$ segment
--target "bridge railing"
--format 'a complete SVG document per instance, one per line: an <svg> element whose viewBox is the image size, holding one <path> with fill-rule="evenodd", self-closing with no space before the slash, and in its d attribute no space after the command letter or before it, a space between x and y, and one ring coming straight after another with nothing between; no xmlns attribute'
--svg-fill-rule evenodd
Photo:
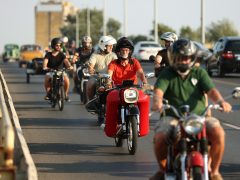
<svg viewBox="0 0 240 180"><path fill-rule="evenodd" d="M29 150L22 131L16 111L5 80L0 69L0 179L9 180L20 180L24 179L31 180L36 180L38 179L37 175L37 171Z"/></svg>

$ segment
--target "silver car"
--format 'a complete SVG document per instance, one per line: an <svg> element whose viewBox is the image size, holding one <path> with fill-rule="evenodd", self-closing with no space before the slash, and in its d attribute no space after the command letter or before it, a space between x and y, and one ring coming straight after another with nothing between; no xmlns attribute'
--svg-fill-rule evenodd
<svg viewBox="0 0 240 180"><path fill-rule="evenodd" d="M160 44L157 43L153 41L139 41L134 47L134 49L133 56L139 60L140 61L148 61L150 56L152 55L156 56L159 50L163 49Z"/></svg>

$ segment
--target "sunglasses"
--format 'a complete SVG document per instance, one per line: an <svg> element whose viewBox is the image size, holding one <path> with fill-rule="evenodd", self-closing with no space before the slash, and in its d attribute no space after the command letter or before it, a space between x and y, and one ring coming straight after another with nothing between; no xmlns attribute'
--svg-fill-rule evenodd
<svg viewBox="0 0 240 180"><path fill-rule="evenodd" d="M60 44L56 44L55 47L61 47L61 45Z"/></svg>

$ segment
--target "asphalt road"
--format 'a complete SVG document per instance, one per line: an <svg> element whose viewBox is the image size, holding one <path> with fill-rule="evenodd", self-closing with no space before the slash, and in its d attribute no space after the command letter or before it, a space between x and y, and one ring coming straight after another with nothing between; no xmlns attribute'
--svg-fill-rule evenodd
<svg viewBox="0 0 240 180"><path fill-rule="evenodd" d="M148 179L157 169L157 165L153 151L153 145L152 141L153 135L153 128L158 118L158 114L154 114L150 119L151 131L147 136L138 139L138 152L134 155L129 155L126 144L121 148L115 147L114 139L107 137L102 129L97 126L96 116L89 114L79 100L79 95L72 93L70 94L71 102L66 104L62 113L57 109L51 108L49 104L42 99L45 95L43 85L43 76L31 76L31 83L26 85L26 80L25 69L19 69L17 63L2 63L1 61L0 66L6 80L17 111L24 134L34 161L37 167L39 180L72 180L81 179L128 180L139 180ZM229 114L219 113L213 113L223 122L223 126L226 132L226 148L224 158L221 167L221 171L224 179L240 179L240 160L239 156L240 142L239 144L240 131L239 110ZM212 78L222 94L227 95L231 92L233 88L240 85L239 75L232 75L225 78ZM152 63L143 63L144 71L152 71ZM229 100L232 104L239 105L240 100ZM153 83L155 79L149 82Z"/></svg>

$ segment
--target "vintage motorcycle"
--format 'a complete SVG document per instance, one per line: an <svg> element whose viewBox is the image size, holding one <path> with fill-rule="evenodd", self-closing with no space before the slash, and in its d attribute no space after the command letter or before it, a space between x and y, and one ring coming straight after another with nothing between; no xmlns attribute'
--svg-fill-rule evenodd
<svg viewBox="0 0 240 180"><path fill-rule="evenodd" d="M211 104L207 106L205 110L201 115L197 115L189 112L190 108L189 105L184 105L178 108L168 104L167 100L163 100L163 117L166 110L170 110L174 113L178 120L178 127L180 130L180 139L177 146L174 146L171 140L169 140L168 150L167 157L167 163L166 170L165 179L177 179L186 180L190 179L195 180L209 180L208 163L208 148L209 144L206 135L206 130L205 117L209 109L221 110L221 107L217 104ZM235 88L231 96L231 97L236 98L240 98L240 87Z"/></svg>
<svg viewBox="0 0 240 180"><path fill-rule="evenodd" d="M107 89L107 84L109 79L109 75L108 74L104 74L98 73L97 74L93 76L96 76L97 82L95 93L95 95L93 99L89 101L88 102L85 106L86 110L91 113L98 116L98 120L97 121L100 126L103 122L104 122L105 116L106 98L107 94L108 94L109 90L105 90Z"/></svg>
<svg viewBox="0 0 240 180"><path fill-rule="evenodd" d="M91 75L89 74L88 69L88 65L86 64L82 64L80 65L79 65L76 71L77 72L77 76L78 80L76 85L77 91L78 91L80 95L80 99L83 104L86 104L88 100L87 93L87 83Z"/></svg>
<svg viewBox="0 0 240 180"><path fill-rule="evenodd" d="M106 102L106 117L105 126L104 130L106 135L115 139L115 145L120 148L123 144L124 139L127 139L127 143L128 149L130 155L136 154L138 137L143 137L149 133L149 113L150 97L141 90L142 86L140 85L134 85L132 80L125 80L122 84L117 86L109 91Z"/></svg>
<svg viewBox="0 0 240 180"><path fill-rule="evenodd" d="M51 94L50 103L52 108L55 108L56 104L58 104L58 107L60 111L62 111L64 107L64 101L65 97L64 90L64 78L65 68L58 70L50 70L53 72L53 76L51 80L51 91L50 89Z"/></svg>

